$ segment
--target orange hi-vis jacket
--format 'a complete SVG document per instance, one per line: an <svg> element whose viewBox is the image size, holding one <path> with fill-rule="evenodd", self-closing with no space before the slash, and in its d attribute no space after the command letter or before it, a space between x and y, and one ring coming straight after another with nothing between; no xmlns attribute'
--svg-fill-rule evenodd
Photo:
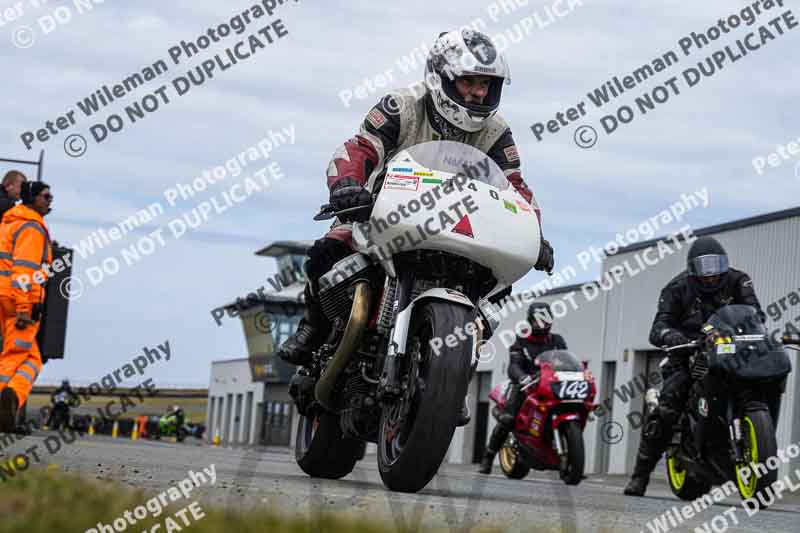
<svg viewBox="0 0 800 533"><path fill-rule="evenodd" d="M0 296L10 298L14 303L17 311L30 313L33 305L44 301L44 285L47 281L52 254L51 243L48 229L41 215L33 209L20 204L7 211L3 216L0 228Z"/></svg>

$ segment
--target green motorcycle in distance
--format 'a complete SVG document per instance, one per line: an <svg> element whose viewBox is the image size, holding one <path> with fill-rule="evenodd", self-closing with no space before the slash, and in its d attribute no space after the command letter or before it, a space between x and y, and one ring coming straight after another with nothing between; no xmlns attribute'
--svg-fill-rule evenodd
<svg viewBox="0 0 800 533"><path fill-rule="evenodd" d="M174 436L178 442L183 442L188 434L185 424L185 419L183 410L179 407L175 406L166 414L159 419L159 430L155 438Z"/></svg>

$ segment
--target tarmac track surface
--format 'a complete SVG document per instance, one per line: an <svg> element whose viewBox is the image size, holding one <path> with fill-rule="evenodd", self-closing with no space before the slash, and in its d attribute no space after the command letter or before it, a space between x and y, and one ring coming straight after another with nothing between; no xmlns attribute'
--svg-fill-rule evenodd
<svg viewBox="0 0 800 533"><path fill-rule="evenodd" d="M552 473L531 472L525 480L508 480L497 467L491 477L475 474L476 465L443 465L435 479L418 494L393 493L383 487L374 455L368 454L345 479L336 481L311 479L298 468L288 448L237 448L213 447L192 438L182 443L88 436L64 447L54 455L39 452L43 463L59 465L65 471L93 478L116 480L133 486L158 492L187 477L189 470L197 471L214 463L218 475L216 485L197 488L195 493L203 501L227 508L271 507L279 512L310 515L321 509L352 514L373 520L381 518L401 531L401 526L414 529L419 525L443 527L462 532L478 525L502 527L509 531L531 531L533 526L543 526L539 531L568 532L651 532L646 524L673 506L680 507L686 504L673 496L665 482L663 466L658 469L645 498L624 497L621 490L628 479L621 476L591 476L576 487L567 487ZM769 509L748 518L736 495L703 511L690 520L667 530L671 532L693 531L732 506L740 523L727 528L732 532L796 532L800 530L800 495L800 491L785 497ZM55 433L38 432L2 450L3 460L36 444L44 451L44 438ZM721 533L722 522L718 520L714 532Z"/></svg>

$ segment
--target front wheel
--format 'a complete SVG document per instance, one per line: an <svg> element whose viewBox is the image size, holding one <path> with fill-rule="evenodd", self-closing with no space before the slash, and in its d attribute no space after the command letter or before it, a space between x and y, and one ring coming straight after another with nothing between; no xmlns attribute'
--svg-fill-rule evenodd
<svg viewBox="0 0 800 533"><path fill-rule="evenodd" d="M343 436L337 416L329 413L321 413L311 418L301 415L296 437L295 456L298 464L305 473L312 477L332 479L339 479L351 473L357 461L363 457L366 444L361 441Z"/></svg>
<svg viewBox="0 0 800 533"><path fill-rule="evenodd" d="M389 489L402 492L417 492L427 485L437 472L448 450L468 386L473 345L471 339L456 343L454 347L442 345L438 354L431 347L430 340L452 335L456 328L462 328L474 317L471 309L458 305L436 301L424 303L414 314L409 330L408 349L400 363L403 386L402 396L393 404L384 408L381 416L378 447L378 462L381 478Z"/></svg>
<svg viewBox="0 0 800 533"><path fill-rule="evenodd" d="M770 414L766 411L753 411L746 414L743 419L741 429L744 442L744 462L736 465L735 476L740 495L744 499L757 498L760 508L765 508L773 502L768 500L768 494L763 491L777 480L778 470L767 469L767 473L756 472L751 470L753 464L764 463L768 458L777 456L777 445L775 431ZM765 495L757 497L761 494Z"/></svg>
<svg viewBox="0 0 800 533"><path fill-rule="evenodd" d="M528 475L530 468L519 458L518 445L513 435L510 435L499 452L499 461L501 469L506 476L511 479L523 479Z"/></svg>
<svg viewBox="0 0 800 533"><path fill-rule="evenodd" d="M585 455L582 431L578 422L569 422L560 425L560 435L562 448L565 451L566 459L561 461L560 474L561 479L568 485L578 485L582 479L584 471Z"/></svg>

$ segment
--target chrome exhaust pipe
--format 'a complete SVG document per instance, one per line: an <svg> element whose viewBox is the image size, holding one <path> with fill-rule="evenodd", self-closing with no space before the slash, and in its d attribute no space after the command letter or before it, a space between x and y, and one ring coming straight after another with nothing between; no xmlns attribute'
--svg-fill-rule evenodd
<svg viewBox="0 0 800 533"><path fill-rule="evenodd" d="M362 334L368 323L370 302L370 286L366 280L357 281L354 287L354 298L349 318L341 340L325 371L315 386L315 398L327 410L334 412L338 411L332 398L334 387L341 374L350 362L352 355L358 347Z"/></svg>

